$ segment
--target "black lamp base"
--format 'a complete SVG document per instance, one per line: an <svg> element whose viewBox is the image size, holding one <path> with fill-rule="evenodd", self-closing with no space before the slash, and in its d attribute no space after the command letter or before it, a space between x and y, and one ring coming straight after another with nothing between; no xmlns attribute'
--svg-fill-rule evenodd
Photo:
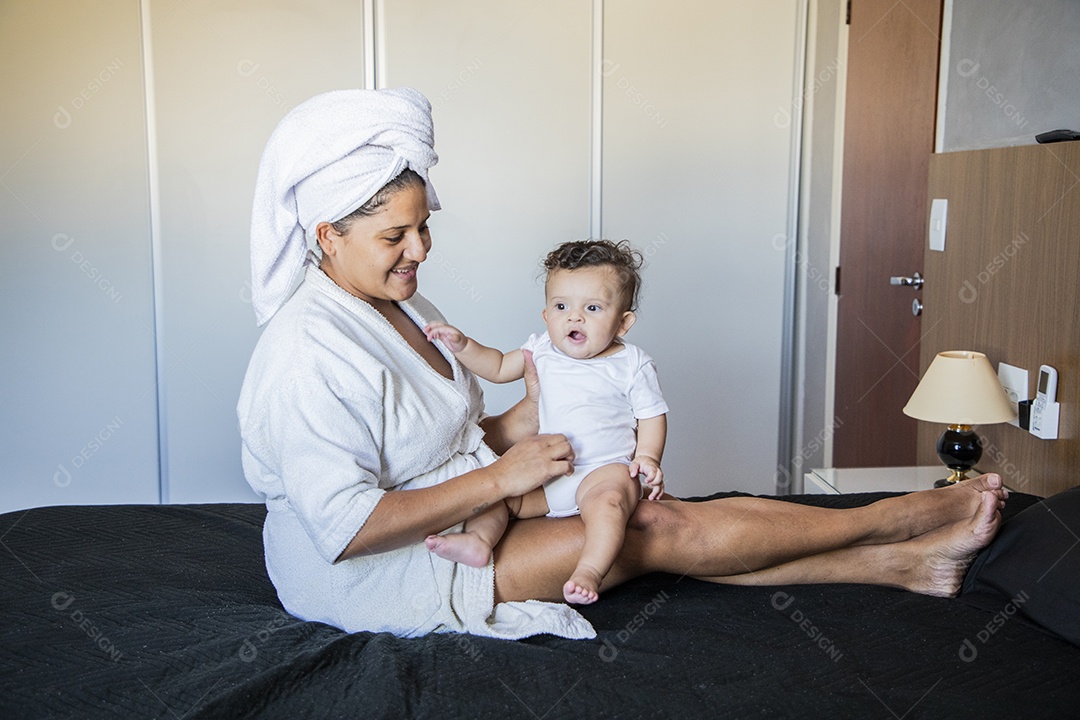
<svg viewBox="0 0 1080 720"><path fill-rule="evenodd" d="M941 460L952 472L950 477L936 481L933 487L946 487L961 481L966 477L965 473L978 462L982 454L982 440L970 425L949 425L947 430L940 436L937 445L937 452Z"/></svg>

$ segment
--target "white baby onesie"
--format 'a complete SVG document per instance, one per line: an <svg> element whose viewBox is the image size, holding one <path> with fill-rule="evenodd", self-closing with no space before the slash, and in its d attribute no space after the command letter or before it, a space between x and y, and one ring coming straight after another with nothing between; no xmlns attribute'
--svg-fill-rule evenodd
<svg viewBox="0 0 1080 720"><path fill-rule="evenodd" d="M610 463L629 464L635 454L637 420L655 417L668 412L668 407L662 396L654 363L650 357L638 347L626 342L617 353L603 357L587 359L572 358L556 348L546 332L539 336L533 334L521 348L532 351L540 380L541 393L539 415L540 433L561 433L567 436L575 452L575 473L554 479L544 485L550 516L560 517L578 514L576 491L582 479L592 470Z"/></svg>

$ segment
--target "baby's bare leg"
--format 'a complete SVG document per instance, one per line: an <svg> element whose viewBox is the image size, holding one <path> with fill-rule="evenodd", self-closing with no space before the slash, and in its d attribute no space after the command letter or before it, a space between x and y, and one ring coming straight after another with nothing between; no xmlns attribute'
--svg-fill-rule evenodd
<svg viewBox="0 0 1080 720"><path fill-rule="evenodd" d="M482 567L488 563L494 547L502 537L508 524L509 512L506 502L500 501L483 512L469 519L465 524L462 532L445 535L432 535L426 538L425 545L432 552L442 558L474 567Z"/></svg>
<svg viewBox="0 0 1080 720"><path fill-rule="evenodd" d="M576 496L584 526L584 545L576 567L562 591L567 603L588 604L597 601L601 582L612 567L622 548L628 519L635 509L642 493L638 479L630 477L626 464L614 464L601 467L587 475L577 490Z"/></svg>
<svg viewBox="0 0 1080 720"><path fill-rule="evenodd" d="M425 539L426 548L440 557L475 567L481 567L487 564L494 547L501 539L507 527L509 518L529 518L542 517L549 512L543 488L538 488L523 496L507 498L466 522L461 533L445 535L432 535Z"/></svg>
<svg viewBox="0 0 1080 720"><path fill-rule="evenodd" d="M550 512L543 486L539 487L522 496L508 498L506 502L509 507L510 517L517 519L537 518L546 516Z"/></svg>

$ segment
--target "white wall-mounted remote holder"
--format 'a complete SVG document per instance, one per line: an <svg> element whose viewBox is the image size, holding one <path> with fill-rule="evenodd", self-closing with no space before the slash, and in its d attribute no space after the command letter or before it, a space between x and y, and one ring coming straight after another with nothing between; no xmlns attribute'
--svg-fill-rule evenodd
<svg viewBox="0 0 1080 720"><path fill-rule="evenodd" d="M998 377L1015 410L1019 411L1019 403L1030 400L1029 387L1029 375L1028 370L1001 362L998 366ZM1008 421L1012 426L1020 427L1019 417Z"/></svg>
<svg viewBox="0 0 1080 720"><path fill-rule="evenodd" d="M1042 439L1056 439L1058 435L1058 429L1060 410L1060 405L1056 400L1056 393L1058 376L1056 371L1053 367L1043 364L1040 368L1036 397L1031 409L1030 426L1031 433Z"/></svg>

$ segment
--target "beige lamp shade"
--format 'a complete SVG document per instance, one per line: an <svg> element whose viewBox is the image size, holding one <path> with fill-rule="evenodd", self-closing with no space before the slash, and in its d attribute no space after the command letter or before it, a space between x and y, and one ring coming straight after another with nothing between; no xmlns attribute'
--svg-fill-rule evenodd
<svg viewBox="0 0 1080 720"><path fill-rule="evenodd" d="M1016 413L998 378L985 354L972 351L948 351L937 354L902 412L916 419L936 423L962 425L978 425L1004 422L1016 418Z"/></svg>

